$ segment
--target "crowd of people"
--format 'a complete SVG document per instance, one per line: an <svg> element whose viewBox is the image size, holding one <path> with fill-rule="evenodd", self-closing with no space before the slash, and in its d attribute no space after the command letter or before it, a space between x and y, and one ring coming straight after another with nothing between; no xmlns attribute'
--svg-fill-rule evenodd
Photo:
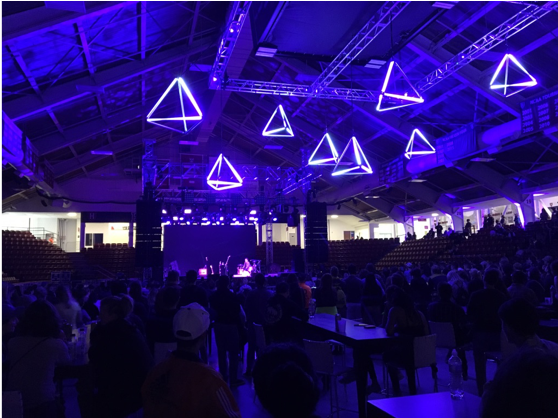
<svg viewBox="0 0 558 418"><path fill-rule="evenodd" d="M311 417L318 402L321 384L313 369L311 360L302 349L303 324L313 312L345 317L384 327L389 335L397 335L399 343L382 354L395 395L401 395L400 368L406 372L410 394L417 393L411 339L430 334L428 321L452 323L465 378L470 377L464 348L472 346L478 395L483 396L483 417L493 417L494 402L501 402L503 388L495 383L504 381L520 367L528 378L532 370L524 370L524 362L508 361L499 369L493 383L487 383L485 352L501 350L501 331L535 370L556 367L558 344L537 337L538 318L536 306L546 301L558 313L558 259L520 256L515 259L502 258L498 263L483 262L459 265L439 263L409 264L379 271L371 264L359 272L352 264L344 270L334 266L312 278L303 274L288 274L274 279L271 287L263 274L256 274L252 282L223 276L202 280L191 270L183 277L171 270L162 284L150 283L145 287L137 280L120 280L92 285L57 285L18 287L3 283L3 337L4 389L21 391L26 417L57 418L62 407L56 395L55 379L65 365L72 365L71 332L93 321L87 364L70 367L70 376L77 379L78 399L82 417L125 417L143 407L144 417L185 416L239 417L240 412L232 390L251 379L262 405L275 417ZM217 350L218 372L208 365L208 341L213 333ZM367 393L382 391L371 359L368 370L371 381ZM258 347L256 333L261 325L269 346L264 350ZM558 376L544 372L544 380L548 387L556 387ZM342 377L343 384L354 380L354 373Z"/></svg>

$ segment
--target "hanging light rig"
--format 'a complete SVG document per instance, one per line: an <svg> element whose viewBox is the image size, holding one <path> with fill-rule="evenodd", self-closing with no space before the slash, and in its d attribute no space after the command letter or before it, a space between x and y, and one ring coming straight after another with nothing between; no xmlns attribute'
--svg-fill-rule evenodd
<svg viewBox="0 0 558 418"><path fill-rule="evenodd" d="M224 155L220 154L209 174L207 178L207 184L216 191L221 191L240 187L244 184L242 179L236 170Z"/></svg>
<svg viewBox="0 0 558 418"><path fill-rule="evenodd" d="M339 159L339 155L337 151L329 133L325 133L310 157L308 161L308 165L323 166L327 166L336 165Z"/></svg>
<svg viewBox="0 0 558 418"><path fill-rule="evenodd" d="M422 97L411 83L406 75L400 67L395 61L391 61L389 64L385 79L384 80L376 109L378 111L385 111L422 103L425 101ZM400 86L396 86L396 82L402 78ZM405 84L405 88L401 89L401 84Z"/></svg>
<svg viewBox="0 0 558 418"><path fill-rule="evenodd" d="M148 114L147 117L147 122L181 133L186 133L190 131L198 125L202 119L203 115L196 101L185 82L181 77L177 77L172 82ZM168 106L169 102L172 106L173 111L163 109L164 106ZM177 99L180 105L180 111L177 110ZM169 94L172 90L173 94Z"/></svg>
<svg viewBox="0 0 558 418"><path fill-rule="evenodd" d="M262 133L263 136L272 137L294 137L294 133L283 108L282 105L279 105L274 112L265 127ZM271 128L270 126L273 122L273 127Z"/></svg>
<svg viewBox="0 0 558 418"><path fill-rule="evenodd" d="M332 176L351 175L372 174L373 172L355 136L353 136L347 144L332 173Z"/></svg>
<svg viewBox="0 0 558 418"><path fill-rule="evenodd" d="M434 148L422 133L418 129L414 129L408 143L404 154L407 159L411 159L412 155L424 155L433 154L436 152ZM415 150L415 137L418 136L418 140L423 149L419 150Z"/></svg>
<svg viewBox="0 0 558 418"><path fill-rule="evenodd" d="M536 79L532 76L529 73L512 54L505 54L498 66L490 82L490 89L495 91L505 97L509 97L537 84Z"/></svg>

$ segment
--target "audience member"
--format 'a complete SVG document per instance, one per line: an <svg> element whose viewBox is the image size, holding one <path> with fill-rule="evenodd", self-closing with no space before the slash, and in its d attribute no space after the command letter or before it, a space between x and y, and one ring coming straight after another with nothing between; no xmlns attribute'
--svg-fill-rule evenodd
<svg viewBox="0 0 558 418"><path fill-rule="evenodd" d="M486 365L485 352L490 351L500 351L500 343L501 323L498 314L498 310L503 303L508 299L506 295L496 289L495 287L500 279L500 274L498 270L494 269L489 269L485 272L484 279L484 289L471 294L467 310L467 315L472 327L472 333L473 351L478 393L482 396L484 384L486 383Z"/></svg>
<svg viewBox="0 0 558 418"><path fill-rule="evenodd" d="M446 275L442 274L442 272L441 268L437 265L433 265L431 269L432 273L428 285L429 283L431 293L437 292L438 286L442 282L446 283L447 279Z"/></svg>
<svg viewBox="0 0 558 418"><path fill-rule="evenodd" d="M9 361L9 370L7 383L3 390L21 392L25 418L58 418L63 411L60 404L56 402L56 389L54 381L55 366L71 362L68 349L61 337L60 319L57 311L51 304L45 301L36 301L28 307L19 326L19 335L14 337L8 342L7 351L7 357Z"/></svg>
<svg viewBox="0 0 558 418"><path fill-rule="evenodd" d="M427 306L430 301L431 297L429 289L427 284L423 277L420 269L416 268L416 269L411 270L410 295L414 302L416 307L420 310L425 312Z"/></svg>
<svg viewBox="0 0 558 418"><path fill-rule="evenodd" d="M289 285L284 282L277 284L275 295L269 300L265 318L266 327L269 338L272 343L289 342L293 342L299 339L297 333L298 328L292 319L297 318L304 321L308 321L308 313L301 307L292 301L289 297Z"/></svg>
<svg viewBox="0 0 558 418"><path fill-rule="evenodd" d="M388 315L386 327L386 333L390 336L397 334L402 339L411 339L429 334L428 324L424 315L415 309L411 297L401 288L390 289L389 294L391 305ZM416 387L414 363L413 348L412 343L406 342L395 346L388 351L384 353L383 357L388 367L388 372L391 379L394 392L396 396L400 396L401 392L398 375L398 367L404 368L406 372L411 395L416 394Z"/></svg>
<svg viewBox="0 0 558 418"><path fill-rule="evenodd" d="M462 361L462 372L464 380L468 380L468 372L467 359L463 347L467 341L466 316L464 310L458 305L451 300L453 292L451 285L447 283L440 283L438 287L438 294L441 300L428 304L428 320L434 322L451 323L454 330L457 347L457 351L459 356Z"/></svg>
<svg viewBox="0 0 558 418"><path fill-rule="evenodd" d="M219 374L212 368L202 363L197 354L204 348L210 323L210 315L202 306L194 302L179 309L173 319L173 333L177 341L177 350L171 353L169 357L155 367L149 374L142 388L145 418L178 417L200 417L239 418L240 414L237 404L230 390Z"/></svg>
<svg viewBox="0 0 558 418"><path fill-rule="evenodd" d="M541 283L541 277L540 272L538 268L532 267L528 272L529 279L526 285L526 287L532 290L535 294L539 303L543 303L545 299L545 291L543 286Z"/></svg>
<svg viewBox="0 0 558 418"><path fill-rule="evenodd" d="M316 313L324 313L334 315L338 313L337 307L338 299L338 291L333 288L333 277L329 274L324 274L321 279L320 286L316 289L315 293L316 305Z"/></svg>
<svg viewBox="0 0 558 418"><path fill-rule="evenodd" d="M503 330L509 342L517 346L520 350L535 349L541 350L558 358L558 344L548 341L539 338L536 333L539 325L539 318L535 306L523 298L516 298L508 301L501 305L499 311L499 315L502 321Z"/></svg>
<svg viewBox="0 0 558 418"><path fill-rule="evenodd" d="M149 317L145 324L146 336L148 345L155 358L156 363L160 362L162 354L157 352L155 348L157 343L174 343L175 341L172 323L174 317L179 307L180 293L178 289L171 287L164 287L158 294L155 307L155 314Z"/></svg>
<svg viewBox="0 0 558 418"><path fill-rule="evenodd" d="M143 295L142 290L142 286L138 280L131 280L129 287L129 295L133 300L134 304L134 308L133 313L144 321L147 319L149 310L148 309L148 299Z"/></svg>
<svg viewBox="0 0 558 418"><path fill-rule="evenodd" d="M254 389L263 407L270 413L273 418L312 418L320 396L318 380L309 357L302 349L294 345L279 344L270 346L262 352L258 358L254 368Z"/></svg>
<svg viewBox="0 0 558 418"><path fill-rule="evenodd" d="M133 309L133 302L128 295L106 297L102 300L100 312L100 324L91 332L91 345L88 353L91 366L93 370L97 392L94 396L81 396L81 405L82 415L101 418L112 417L116 418L125 417L141 408L142 404L141 393L141 387L153 362L148 346L142 334L127 319Z"/></svg>
<svg viewBox="0 0 558 418"><path fill-rule="evenodd" d="M206 291L201 287L197 285L198 277L197 272L193 270L189 270L186 274L185 281L185 285L181 292L180 306L184 306L188 305L192 303L197 303L206 309L208 308L208 296Z"/></svg>
<svg viewBox="0 0 558 418"><path fill-rule="evenodd" d="M309 304L312 298L312 291L310 287L305 282L305 275L301 273L298 277L298 283L301 289L303 290L304 294L304 308L308 310L309 308Z"/></svg>
<svg viewBox="0 0 558 418"><path fill-rule="evenodd" d="M288 275L286 282L289 286L289 295L288 297L298 308L303 309L305 308L305 294L303 289L299 285L299 281L297 276L293 273Z"/></svg>
<svg viewBox="0 0 558 418"><path fill-rule="evenodd" d="M480 418L556 418L556 395L558 391L558 358L540 350L525 350L510 358L499 367L492 382L488 383L482 398L480 409Z"/></svg>
<svg viewBox="0 0 558 418"><path fill-rule="evenodd" d="M339 276L339 270L336 266L332 266L330 270L332 278L332 287L336 290L337 294L337 301L336 308L337 306L337 311L342 317L346 317L347 311L347 307L346 296L343 290L343 282Z"/></svg>
<svg viewBox="0 0 558 418"><path fill-rule="evenodd" d="M356 268L353 264L348 267L349 275L342 283L342 290L344 291L346 298L347 311L346 316L349 319L356 319L361 317L361 302L364 284L356 275Z"/></svg>
<svg viewBox="0 0 558 418"><path fill-rule="evenodd" d="M382 311L384 299L384 293L374 274L370 273L367 277L364 284L362 300L363 321L380 327L382 323Z"/></svg>
<svg viewBox="0 0 558 418"><path fill-rule="evenodd" d="M55 306L62 320L70 325L74 328L82 325L82 318L81 307L75 300L72 296L68 288L68 287L61 285L56 289L56 297L58 302Z"/></svg>
<svg viewBox="0 0 558 418"><path fill-rule="evenodd" d="M254 324L263 325L265 324L265 316L269 299L274 295L265 287L266 280L264 274L258 273L255 277L256 288L247 295L245 303L245 311L247 320L248 334L248 346L246 364L246 370L245 374L248 378L252 375L252 371L255 359L256 347L256 337L254 328Z"/></svg>
<svg viewBox="0 0 558 418"><path fill-rule="evenodd" d="M215 317L214 330L218 354L219 371L223 376L224 380L232 387L236 387L245 384L244 380L238 378L238 361L240 350L240 333L239 328L245 326L245 318L239 301L237 295L230 291L229 286L230 282L228 276L219 276L217 283L217 289L209 298L210 307L215 311Z"/></svg>
<svg viewBox="0 0 558 418"><path fill-rule="evenodd" d="M510 298L523 298L529 302L534 305L538 305L538 300L536 294L530 289L526 285L527 281L527 277L523 271L514 271L512 275L512 283L507 290Z"/></svg>

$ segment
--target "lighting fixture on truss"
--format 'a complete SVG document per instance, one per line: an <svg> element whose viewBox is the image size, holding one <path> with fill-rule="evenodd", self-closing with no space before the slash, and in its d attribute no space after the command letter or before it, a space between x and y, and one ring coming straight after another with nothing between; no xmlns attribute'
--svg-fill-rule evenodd
<svg viewBox="0 0 558 418"><path fill-rule="evenodd" d="M505 97L509 97L520 92L529 87L537 85L536 79L532 76L526 70L512 54L505 54L502 60L499 64L490 82L490 89L495 91L501 94Z"/></svg>
<svg viewBox="0 0 558 418"><path fill-rule="evenodd" d="M422 103L425 101L411 83L406 75L400 67L395 61L391 61L389 64L385 79L381 91L376 109L378 111L385 111Z"/></svg>
<svg viewBox="0 0 558 418"><path fill-rule="evenodd" d="M243 181L236 170L223 154L220 154L209 174L207 178L207 184L214 189L218 191L241 187L243 185Z"/></svg>
<svg viewBox="0 0 558 418"><path fill-rule="evenodd" d="M436 152L433 146L429 142L423 134L418 129L414 129L408 143L404 154L407 159L411 159L412 155L424 155L433 154ZM415 150L415 136L419 137L417 140L422 148L419 150Z"/></svg>
<svg viewBox="0 0 558 418"><path fill-rule="evenodd" d="M309 157L308 165L336 165L338 160L339 160L339 156L329 133L325 133L321 140L313 152L310 158Z"/></svg>
<svg viewBox="0 0 558 418"><path fill-rule="evenodd" d="M333 172L332 171L332 176L347 175L351 175L372 174L373 172L355 136L353 136L349 141L343 152L338 160Z"/></svg>
<svg viewBox="0 0 558 418"><path fill-rule="evenodd" d="M199 124L203 116L201 111L197 103L185 82L182 78L179 77L174 79L147 116L147 122L182 133L186 133Z"/></svg>
<svg viewBox="0 0 558 418"><path fill-rule="evenodd" d="M282 106L283 105L279 105L274 112L269 120L262 133L263 136L274 137L294 137L293 131Z"/></svg>

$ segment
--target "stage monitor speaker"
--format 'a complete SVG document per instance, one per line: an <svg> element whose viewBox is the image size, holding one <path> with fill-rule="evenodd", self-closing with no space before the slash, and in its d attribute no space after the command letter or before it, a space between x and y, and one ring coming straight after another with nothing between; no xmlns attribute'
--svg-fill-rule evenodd
<svg viewBox="0 0 558 418"><path fill-rule="evenodd" d="M305 243L306 259L307 263L320 263L327 262L329 257L328 247L327 220L327 206L325 203L314 202L307 204L306 209Z"/></svg>
<svg viewBox="0 0 558 418"><path fill-rule="evenodd" d="M150 267L154 268L161 267L163 259L161 249L162 230L161 223L161 211L162 207L161 202L146 200L138 200L136 203L136 267Z"/></svg>

